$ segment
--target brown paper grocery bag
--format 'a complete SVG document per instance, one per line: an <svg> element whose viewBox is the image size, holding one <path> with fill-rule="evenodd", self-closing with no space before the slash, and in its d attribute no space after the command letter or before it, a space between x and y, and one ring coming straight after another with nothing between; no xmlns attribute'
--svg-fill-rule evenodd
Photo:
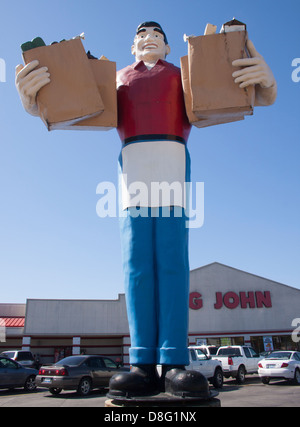
<svg viewBox="0 0 300 427"><path fill-rule="evenodd" d="M186 72L186 59L182 59L183 67L185 67L183 84L187 86L189 78L190 93L185 88L185 96L191 96L186 102L191 105L186 110L190 108L193 119L192 123L199 127L203 127L205 119L207 125L226 123L243 119L245 115L252 115L255 98L255 91L254 86L242 89L235 83L232 74L238 67L232 67L232 61L236 59L247 57L246 49L247 31L239 31L230 33L216 34L189 38L188 46L188 78Z"/></svg>
<svg viewBox="0 0 300 427"><path fill-rule="evenodd" d="M241 120L244 120L244 115L242 112L240 115L230 116L229 114L225 117L221 119L219 118L204 118L200 119L196 116L192 110L192 97L190 84L188 56L185 56L180 59L181 63L181 73L184 96L186 111L188 118L190 123L196 127L201 128L219 124L223 124Z"/></svg>
<svg viewBox="0 0 300 427"><path fill-rule="evenodd" d="M88 59L80 39L74 39L51 45L35 48L22 53L26 64L37 59L40 67L47 66L51 77L51 82L39 91L37 97L37 102L39 114L41 118L49 130L60 128L69 125L85 118L92 117L100 113L104 110L104 106Z"/></svg>
<svg viewBox="0 0 300 427"><path fill-rule="evenodd" d="M100 131L109 130L117 127L117 100L116 77L116 63L108 60L89 59L89 63L93 72L97 86L99 92L103 101L104 107L103 113L94 117L80 121L68 127L68 129L79 130L98 130Z"/></svg>

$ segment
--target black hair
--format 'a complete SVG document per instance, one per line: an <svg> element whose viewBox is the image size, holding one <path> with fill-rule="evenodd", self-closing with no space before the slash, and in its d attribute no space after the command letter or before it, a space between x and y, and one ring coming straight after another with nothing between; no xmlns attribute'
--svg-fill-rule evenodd
<svg viewBox="0 0 300 427"><path fill-rule="evenodd" d="M162 34L164 36L164 40L165 44L168 44L168 41L166 35L161 26L159 23L152 21L148 21L141 23L137 28L136 33L137 35L140 31L141 33L142 28L147 27L155 27L155 30Z"/></svg>

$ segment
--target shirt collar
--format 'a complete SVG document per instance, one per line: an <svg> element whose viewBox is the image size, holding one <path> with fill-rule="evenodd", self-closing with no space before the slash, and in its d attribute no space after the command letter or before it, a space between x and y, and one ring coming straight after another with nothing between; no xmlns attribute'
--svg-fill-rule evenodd
<svg viewBox="0 0 300 427"><path fill-rule="evenodd" d="M143 61L141 60L137 62L136 61L133 65L132 63L132 68L136 70L144 66L146 69L146 67ZM154 67L157 65L161 65L166 66L168 64L167 61L166 61L159 59L156 63Z"/></svg>

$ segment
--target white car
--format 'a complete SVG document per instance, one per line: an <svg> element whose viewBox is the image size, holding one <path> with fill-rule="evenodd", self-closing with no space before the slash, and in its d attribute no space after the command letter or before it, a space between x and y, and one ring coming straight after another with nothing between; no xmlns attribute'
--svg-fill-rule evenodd
<svg viewBox="0 0 300 427"><path fill-rule="evenodd" d="M261 379L264 384L268 384L270 381L270 379L279 379L294 380L295 385L300 385L300 352L294 351L274 351L266 358L261 360L258 364L258 373Z"/></svg>

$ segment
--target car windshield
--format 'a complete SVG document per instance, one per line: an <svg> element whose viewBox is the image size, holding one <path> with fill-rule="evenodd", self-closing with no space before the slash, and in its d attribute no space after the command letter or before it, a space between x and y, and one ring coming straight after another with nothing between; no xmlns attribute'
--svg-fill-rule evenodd
<svg viewBox="0 0 300 427"><path fill-rule="evenodd" d="M207 358L206 354L200 349L195 349L198 361L199 360L203 360Z"/></svg>
<svg viewBox="0 0 300 427"><path fill-rule="evenodd" d="M232 356L241 356L240 349L238 348L220 348L217 354L217 355Z"/></svg>
<svg viewBox="0 0 300 427"><path fill-rule="evenodd" d="M270 359L283 359L287 360L291 358L291 352L273 352L265 358Z"/></svg>
<svg viewBox="0 0 300 427"><path fill-rule="evenodd" d="M85 357L83 356L69 356L55 363L55 365L64 365L73 366L77 366L85 360Z"/></svg>

